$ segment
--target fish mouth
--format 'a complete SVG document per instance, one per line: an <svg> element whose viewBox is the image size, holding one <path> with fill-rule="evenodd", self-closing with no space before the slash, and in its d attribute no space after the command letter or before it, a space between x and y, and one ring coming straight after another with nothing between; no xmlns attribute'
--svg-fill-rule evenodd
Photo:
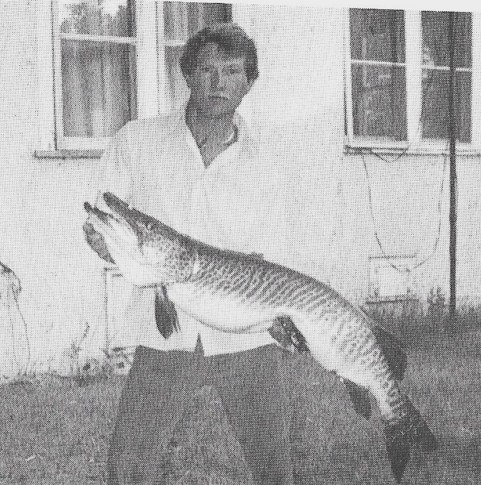
<svg viewBox="0 0 481 485"><path fill-rule="evenodd" d="M110 192L103 193L103 198L109 208L113 213L133 230L138 238L140 243L142 243L154 236L154 233L160 232L164 233L167 226L165 226L156 219L144 213L137 210Z"/></svg>
<svg viewBox="0 0 481 485"><path fill-rule="evenodd" d="M177 275L171 275L165 262L170 250L181 251L178 246L179 233L156 219L145 214L131 207L125 202L110 192L106 192L102 196L110 212L106 212L85 202L84 207L88 215L87 222L92 224L94 230L102 236L112 258L121 270L123 275L132 283L141 286L153 286L177 280Z"/></svg>
<svg viewBox="0 0 481 485"><path fill-rule="evenodd" d="M106 231L115 227L119 230L121 225L124 230L132 231L138 240L140 245L155 226L156 220L137 210L130 207L127 203L110 192L103 193L103 198L108 207L112 212L111 214L104 212L97 208L91 206L87 201L84 205L85 209L94 219L101 228Z"/></svg>
<svg viewBox="0 0 481 485"><path fill-rule="evenodd" d="M144 253L143 243L142 222L135 221L137 211L129 208L127 204L112 194L104 194L104 199L112 213L108 213L92 206L87 202L83 204L88 216L87 222L91 223L95 231L102 236L112 259L121 270L123 275L133 284L141 286L155 286L160 279L156 272L156 268L151 263Z"/></svg>
<svg viewBox="0 0 481 485"><path fill-rule="evenodd" d="M156 219L129 206L127 203L110 192L103 193L103 198L111 213L104 212L86 202L84 205L85 209L89 215L94 226L104 235L115 241L121 241L132 248L134 241L137 249L141 251L144 245L154 243L158 238L166 237L170 239L175 238L176 232Z"/></svg>
<svg viewBox="0 0 481 485"><path fill-rule="evenodd" d="M129 250L132 255L140 250L142 233L138 229L136 222L127 204L112 194L103 194L108 207L112 210L112 213L105 212L96 207L91 206L88 202L84 202L84 208L88 215L88 222L92 223L94 229L102 235L106 241L110 242L110 245L119 246Z"/></svg>
<svg viewBox="0 0 481 485"><path fill-rule="evenodd" d="M102 211L96 207L91 206L88 202L84 202L84 208L87 213L89 218L89 222L93 224L96 229L101 229L102 234L106 229L111 227L110 223L113 216Z"/></svg>
<svg viewBox="0 0 481 485"><path fill-rule="evenodd" d="M139 217L140 213L132 208L130 208L128 204L110 192L103 193L103 198L108 207L112 212L114 219L118 222L120 222L127 226L136 233L137 236L141 236L141 233L139 225Z"/></svg>

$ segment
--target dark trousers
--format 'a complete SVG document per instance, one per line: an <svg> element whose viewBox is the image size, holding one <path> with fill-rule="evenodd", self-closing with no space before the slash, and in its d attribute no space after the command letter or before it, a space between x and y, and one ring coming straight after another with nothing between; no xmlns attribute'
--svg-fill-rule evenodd
<svg viewBox="0 0 481 485"><path fill-rule="evenodd" d="M137 349L132 367L120 400L117 420L111 442L108 459L109 485L156 484L161 483L159 458L166 449L175 427L196 390L203 385L213 385L220 396L231 425L240 443L256 484L289 485L293 483L290 452L287 399L279 366L283 351L274 344L243 352L205 357L201 351L191 352L175 351L163 352L143 347Z"/></svg>

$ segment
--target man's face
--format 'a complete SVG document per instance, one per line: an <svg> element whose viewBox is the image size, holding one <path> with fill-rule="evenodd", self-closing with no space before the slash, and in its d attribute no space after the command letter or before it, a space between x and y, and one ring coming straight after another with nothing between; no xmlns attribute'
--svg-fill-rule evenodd
<svg viewBox="0 0 481 485"><path fill-rule="evenodd" d="M200 50L196 68L192 74L186 77L187 84L190 89L190 99L193 104L203 115L214 117L234 112L250 89L253 83L248 81L245 70L245 58L230 57L214 43L208 43Z"/></svg>

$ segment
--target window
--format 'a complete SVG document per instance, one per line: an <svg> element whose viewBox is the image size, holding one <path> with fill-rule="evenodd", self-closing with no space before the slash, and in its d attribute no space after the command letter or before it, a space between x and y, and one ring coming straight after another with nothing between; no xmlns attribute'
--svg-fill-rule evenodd
<svg viewBox="0 0 481 485"><path fill-rule="evenodd" d="M424 114L422 122L422 137L427 138L448 138L449 116L448 100L449 96L450 61L449 36L449 20L447 12L422 12L422 86ZM455 49L454 53L455 73L455 94L457 138L462 142L471 142L471 75L472 55L471 42L472 30L471 13L456 13L455 18Z"/></svg>
<svg viewBox="0 0 481 485"><path fill-rule="evenodd" d="M178 66L181 49L188 37L201 28L214 22L232 20L231 5L212 3L161 2L150 0L52 0L51 6L42 1L38 7L39 49L39 63L42 67L39 78L39 100L41 116L41 148L47 150L70 149L103 149L110 137L129 120L146 117L169 111L184 101L187 89ZM53 60L49 67L48 59Z"/></svg>
<svg viewBox="0 0 481 485"><path fill-rule="evenodd" d="M398 140L405 140L407 135L406 130L406 81L404 19L403 12L398 10L368 10L354 9L350 11L351 33L351 57L353 116L353 135L358 136L377 137Z"/></svg>
<svg viewBox="0 0 481 485"><path fill-rule="evenodd" d="M135 4L133 0L119 0L99 2L95 0L78 2L68 1L59 1L60 47L60 60L61 91L57 95L62 102L59 108L59 115L64 137L73 138L98 138L111 136L128 121L137 117L136 82L136 37Z"/></svg>
<svg viewBox="0 0 481 485"><path fill-rule="evenodd" d="M346 67L346 132L348 145L359 146L382 147L445 146L449 135L448 93L450 72L449 63L449 14L445 12L407 12L396 10L350 9L348 23L348 53ZM474 124L481 122L473 117L472 96L474 89L472 74L473 46L473 15L469 13L455 13L455 93L457 140L468 145L473 138Z"/></svg>

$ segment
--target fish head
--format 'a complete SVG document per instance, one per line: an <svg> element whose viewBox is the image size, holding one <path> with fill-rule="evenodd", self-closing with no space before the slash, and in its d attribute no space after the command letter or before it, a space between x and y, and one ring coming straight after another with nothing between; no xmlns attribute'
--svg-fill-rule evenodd
<svg viewBox="0 0 481 485"><path fill-rule="evenodd" d="M105 212L85 202L84 207L89 215L88 220L97 232L101 234L113 259L126 279L136 285L143 286L156 286L162 284L187 281L193 273L197 255L194 245L188 244L189 239L156 219L133 208L113 194L108 192L102 196L112 213Z"/></svg>

